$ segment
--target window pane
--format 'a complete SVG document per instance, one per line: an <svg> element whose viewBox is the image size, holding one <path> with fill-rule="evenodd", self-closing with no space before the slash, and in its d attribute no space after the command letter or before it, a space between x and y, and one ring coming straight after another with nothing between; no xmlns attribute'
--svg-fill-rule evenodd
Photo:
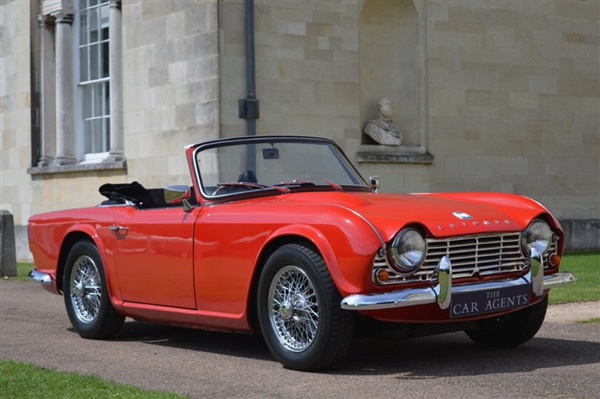
<svg viewBox="0 0 600 399"><path fill-rule="evenodd" d="M103 27L101 31L101 40L104 41L108 40L109 38L109 30L108 26L104 27Z"/></svg>
<svg viewBox="0 0 600 399"><path fill-rule="evenodd" d="M105 82L104 85L104 102L105 100L104 107L104 111L103 115L110 115L110 86L109 82Z"/></svg>
<svg viewBox="0 0 600 399"><path fill-rule="evenodd" d="M93 153L92 149L91 140L89 140L92 134L92 122L91 120L88 120L84 121L84 153Z"/></svg>
<svg viewBox="0 0 600 399"><path fill-rule="evenodd" d="M109 151L110 149L110 117L103 118L104 122L104 147L103 151Z"/></svg>
<svg viewBox="0 0 600 399"><path fill-rule="evenodd" d="M82 92L83 102L82 106L83 118L86 119L90 118L93 116L92 109L92 86L87 85L82 87Z"/></svg>
<svg viewBox="0 0 600 399"><path fill-rule="evenodd" d="M99 79L100 75L99 74L100 65L99 64L99 44L94 44L89 47L90 57L90 73L89 80L94 80Z"/></svg>
<svg viewBox="0 0 600 399"><path fill-rule="evenodd" d="M109 44L108 42L104 42L100 44L101 48L101 59L102 71L101 77L105 78L109 76Z"/></svg>
<svg viewBox="0 0 600 399"><path fill-rule="evenodd" d="M95 43L99 41L99 32L98 19L98 13L97 9L91 9L89 12L89 27L90 41L91 43Z"/></svg>
<svg viewBox="0 0 600 399"><path fill-rule="evenodd" d="M88 15L86 11L82 11L80 15L80 44L84 44L88 43L88 36L87 38L88 28L87 19Z"/></svg>
<svg viewBox="0 0 600 399"><path fill-rule="evenodd" d="M93 115L94 117L98 117L103 115L102 110L102 106L104 102L103 100L102 91L102 85L101 83L99 84L95 84L93 85L94 89L93 102Z"/></svg>
<svg viewBox="0 0 600 399"><path fill-rule="evenodd" d="M109 36L109 12L110 8L106 5L102 5L100 9L100 16L101 36L101 40L108 40Z"/></svg>
<svg viewBox="0 0 600 399"><path fill-rule="evenodd" d="M88 57L88 48L89 47L85 46L79 49L80 74L80 81L85 81L89 80L89 75L88 68L89 70Z"/></svg>
<svg viewBox="0 0 600 399"><path fill-rule="evenodd" d="M94 119L93 123L92 144L92 152L96 153L99 152L103 152L104 148L103 147L103 121L102 117L97 119Z"/></svg>

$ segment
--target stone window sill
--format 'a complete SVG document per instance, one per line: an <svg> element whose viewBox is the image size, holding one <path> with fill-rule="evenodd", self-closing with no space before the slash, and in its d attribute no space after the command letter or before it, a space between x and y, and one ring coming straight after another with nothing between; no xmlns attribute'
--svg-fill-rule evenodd
<svg viewBox="0 0 600 399"><path fill-rule="evenodd" d="M127 164L126 160L120 160L116 161L106 161L97 163L79 164L56 165L42 166L28 168L27 172L31 175L40 175L66 173L83 172L88 172L110 170L121 170L126 169Z"/></svg>
<svg viewBox="0 0 600 399"><path fill-rule="evenodd" d="M434 156L428 152L423 146L395 146L373 145L361 145L357 151L356 156L358 162L367 163L401 163L424 164L432 164L434 160Z"/></svg>

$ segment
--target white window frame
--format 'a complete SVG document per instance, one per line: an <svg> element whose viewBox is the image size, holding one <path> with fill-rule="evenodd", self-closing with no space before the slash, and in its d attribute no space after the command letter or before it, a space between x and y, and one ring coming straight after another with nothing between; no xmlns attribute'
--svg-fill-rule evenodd
<svg viewBox="0 0 600 399"><path fill-rule="evenodd" d="M98 163L109 157L110 144L110 74L108 65L109 49L111 37L111 31L109 15L110 11L110 0L78 0L76 4L74 39L74 57L75 116L75 125L76 155L81 164ZM88 28L85 33L87 37L85 44L81 42L82 31L82 15L86 15L88 20L87 27L91 26L91 18L95 18L98 27L96 40L90 37L92 31ZM105 18L108 29L107 37L102 37L102 17ZM92 60L96 66L96 76L90 76L93 70ZM96 46L96 60L91 59L93 55L91 51ZM85 67L87 76L82 76L82 67ZM83 2L87 3L85 9L80 8ZM82 59L82 53L85 48L85 55L86 59ZM89 112L84 114L88 102ZM86 93L86 89L92 91L92 93ZM102 51L102 46L105 46L106 51ZM97 137L91 137L93 133ZM107 57L104 61L102 57Z"/></svg>
<svg viewBox="0 0 600 399"><path fill-rule="evenodd" d="M109 98L104 103L104 115L109 118L110 127L105 130L106 138L109 147L97 152L84 154L83 137L82 103L79 82L79 24L77 7L80 0L40 0L42 13L38 15L40 31L40 62L39 69L40 105L39 110L40 120L39 133L38 154L33 154L32 167L28 168L28 174L37 175L104 170L124 170L127 166L127 159L124 153L123 110L122 39L121 0L99 0L102 6L108 6L108 44L108 77Z"/></svg>

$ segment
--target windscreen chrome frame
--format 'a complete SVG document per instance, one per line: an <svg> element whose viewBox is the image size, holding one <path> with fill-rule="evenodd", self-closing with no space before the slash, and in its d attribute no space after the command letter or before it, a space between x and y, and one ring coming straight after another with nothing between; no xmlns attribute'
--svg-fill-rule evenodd
<svg viewBox="0 0 600 399"><path fill-rule="evenodd" d="M203 199L211 201L226 199L230 200L231 197L265 195L265 192L272 192L272 196L282 194L282 190L276 190L270 187L267 187L250 191L216 196L210 195L205 191L198 160L198 155L200 152L216 148L238 145L290 143L313 143L321 145L328 145L334 155L348 175L350 179L355 181L357 187L363 187L370 191L370 188L365 180L340 147L332 140L320 137L304 136L288 136L267 135L263 136L243 136L209 141L188 146L186 148L194 148L192 155L193 167L196 181L201 195Z"/></svg>

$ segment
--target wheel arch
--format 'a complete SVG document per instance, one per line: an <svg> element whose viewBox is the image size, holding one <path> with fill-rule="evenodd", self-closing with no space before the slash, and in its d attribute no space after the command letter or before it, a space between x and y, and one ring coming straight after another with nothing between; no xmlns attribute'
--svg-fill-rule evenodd
<svg viewBox="0 0 600 399"><path fill-rule="evenodd" d="M65 272L67 258L73 246L78 242L83 240L87 240L93 242L92 238L88 234L78 231L74 231L76 232L71 232L65 236L60 248L58 260L56 277L57 287L61 293L65 290L63 288L64 276L64 270Z"/></svg>
<svg viewBox="0 0 600 399"><path fill-rule="evenodd" d="M308 238L302 235L295 233L297 234L285 234L274 237L265 244L256 260L256 265L252 279L247 302L247 308L248 320L253 331L260 332L257 310L257 306L258 285L261 274L268 259L276 250L285 245L295 243L305 245L319 253L319 255L323 256L318 247Z"/></svg>
<svg viewBox="0 0 600 399"><path fill-rule="evenodd" d="M333 280L336 287L342 296L361 291L364 287L360 287L361 279L352 264L342 269L339 260L339 254L336 255L336 251L352 250L352 243L343 246L337 245L332 245L325 234L312 225L289 225L273 233L263 246L256 259L247 302L247 312L250 325L254 330L257 325L256 305L258 284L262 271L269 257L279 248L287 244L296 243L307 246L322 257ZM372 261L371 257L362 253L353 253L351 257L358 263L362 256L370 266ZM373 256L379 246L373 246Z"/></svg>
<svg viewBox="0 0 600 399"><path fill-rule="evenodd" d="M86 240L94 244L98 250L103 264L106 270L107 261L104 255L104 247L99 239L95 229L89 226L80 225L77 230L72 230L67 233L62 242L59 253L57 266L56 279L57 287L62 294L63 290L64 272L66 267L66 263L69 253L75 244L80 241ZM105 273L107 280L109 279L107 269Z"/></svg>

